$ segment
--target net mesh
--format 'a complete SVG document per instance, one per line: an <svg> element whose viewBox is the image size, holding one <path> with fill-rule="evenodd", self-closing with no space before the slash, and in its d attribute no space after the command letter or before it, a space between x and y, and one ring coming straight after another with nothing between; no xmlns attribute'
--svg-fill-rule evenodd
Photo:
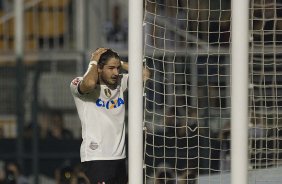
<svg viewBox="0 0 282 184"><path fill-rule="evenodd" d="M144 16L144 52L145 64L151 71L151 78L147 81L144 89L145 95L144 120L145 138L144 149L145 179L146 183L194 183L204 176L218 175L226 177L225 173L230 171L230 98L231 63L230 59L231 9L231 2L223 0L212 1L208 0L194 1L180 0L176 1L168 0L146 0ZM281 48L281 17L282 13L280 1L263 1L251 0L250 5L250 44L249 81L250 85L249 92L249 162L250 170L281 166L281 109L282 79L281 74L282 68L280 48ZM222 178L219 183L225 183Z"/></svg>
<svg viewBox="0 0 282 184"><path fill-rule="evenodd" d="M282 82L282 56L280 51L282 44L282 6L281 1L258 1L256 0L251 2L251 7L250 11L252 16L250 21L251 37L252 39L250 53L250 73L249 77L250 83L250 116L250 162L253 168L267 168L273 166L281 165L281 150L282 146L281 141L282 135L281 126L282 128L281 113L282 98L281 100L282 88L281 86Z"/></svg>

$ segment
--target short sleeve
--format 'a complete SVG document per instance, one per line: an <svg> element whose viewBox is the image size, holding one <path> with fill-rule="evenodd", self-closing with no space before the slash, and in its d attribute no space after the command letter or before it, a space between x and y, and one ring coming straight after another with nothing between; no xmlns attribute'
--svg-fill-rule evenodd
<svg viewBox="0 0 282 184"><path fill-rule="evenodd" d="M82 95L79 91L79 84L82 80L82 77L75 77L77 78L73 79L70 85L70 89L73 96L77 96L78 97Z"/></svg>

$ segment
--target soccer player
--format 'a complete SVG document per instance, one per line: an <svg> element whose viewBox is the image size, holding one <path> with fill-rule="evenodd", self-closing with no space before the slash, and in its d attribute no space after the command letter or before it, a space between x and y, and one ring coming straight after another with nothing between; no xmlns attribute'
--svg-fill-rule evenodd
<svg viewBox="0 0 282 184"><path fill-rule="evenodd" d="M127 71L128 69L128 64L122 61L117 53L108 48L99 48L93 53L87 70L83 77L77 77L72 81L70 86L71 90L81 122L82 128L82 136L83 140L81 145L80 152L81 160L86 174L91 184L123 184L127 183L125 144L125 126L124 122L125 118L125 105L123 92L127 89L128 81L128 74L120 74L121 68ZM144 79L149 78L149 71L144 68Z"/></svg>

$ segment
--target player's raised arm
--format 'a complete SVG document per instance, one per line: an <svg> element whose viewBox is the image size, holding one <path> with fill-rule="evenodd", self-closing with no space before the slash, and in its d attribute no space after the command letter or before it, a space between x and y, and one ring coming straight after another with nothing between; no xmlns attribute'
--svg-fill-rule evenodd
<svg viewBox="0 0 282 184"><path fill-rule="evenodd" d="M87 93L91 91L95 88L97 84L99 79L98 78L98 70L97 66L101 55L107 51L109 49L105 48L98 48L93 54L92 52L91 58L90 60L88 69L84 75L82 80L79 86L79 89L82 94Z"/></svg>
<svg viewBox="0 0 282 184"><path fill-rule="evenodd" d="M144 67L143 70L143 80L146 81L150 76L150 70L149 72L148 68ZM129 69L128 64L128 63L123 61L121 61L122 68L127 71L128 71L128 67Z"/></svg>

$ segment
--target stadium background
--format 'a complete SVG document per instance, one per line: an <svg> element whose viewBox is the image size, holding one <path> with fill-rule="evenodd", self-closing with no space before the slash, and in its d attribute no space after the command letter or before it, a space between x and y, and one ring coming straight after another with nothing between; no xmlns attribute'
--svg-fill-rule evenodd
<svg viewBox="0 0 282 184"><path fill-rule="evenodd" d="M23 19L24 29L24 56L22 62L17 62L15 51L15 29L14 0L0 0L0 7L0 92L0 178L8 177L3 174L5 164L11 161L17 162L21 167L22 173L31 181L42 183L54 183L60 169L61 173L74 168L79 168L79 152L81 140L81 132L80 123L69 88L69 84L73 78L82 74L87 66L90 53L100 46L110 47L119 52L125 60L127 56L127 1L123 0L116 1L84 0L24 0L24 15Z"/></svg>

